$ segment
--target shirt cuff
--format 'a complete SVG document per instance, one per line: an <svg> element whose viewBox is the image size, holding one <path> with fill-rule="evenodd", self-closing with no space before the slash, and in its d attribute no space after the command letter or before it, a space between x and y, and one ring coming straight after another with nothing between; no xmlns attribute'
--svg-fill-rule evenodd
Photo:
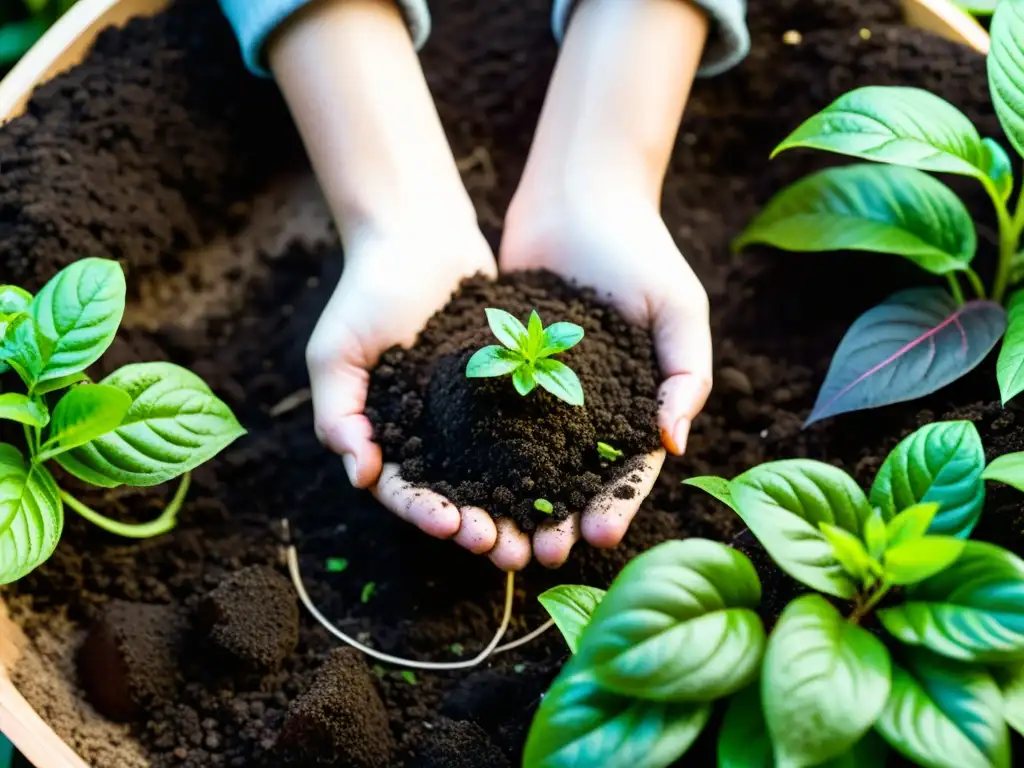
<svg viewBox="0 0 1024 768"><path fill-rule="evenodd" d="M749 52L750 40L746 22L746 0L688 0L704 10L711 20L711 28L697 76L708 77L722 73L738 64ZM583 0L554 0L552 11L552 31L560 44L563 39L572 11Z"/></svg>
<svg viewBox="0 0 1024 768"><path fill-rule="evenodd" d="M270 35L293 14L312 0L220 0L222 10L233 28L240 45L245 63L253 73L263 76L271 76L266 67L264 47ZM415 48L419 50L425 43L431 32L431 19L426 0L396 0L406 19Z"/></svg>

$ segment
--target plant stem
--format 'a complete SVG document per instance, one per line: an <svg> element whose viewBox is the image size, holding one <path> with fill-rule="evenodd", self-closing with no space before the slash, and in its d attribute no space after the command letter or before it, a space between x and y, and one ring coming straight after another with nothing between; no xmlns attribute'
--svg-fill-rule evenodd
<svg viewBox="0 0 1024 768"><path fill-rule="evenodd" d="M25 440L30 457L34 457L36 453L37 449L34 441L32 429L29 425L23 425Z"/></svg>
<svg viewBox="0 0 1024 768"><path fill-rule="evenodd" d="M964 271L976 294L979 299L984 299L986 296L984 285L976 272L969 267Z"/></svg>
<svg viewBox="0 0 1024 768"><path fill-rule="evenodd" d="M60 490L61 499L76 512L92 523L109 532L123 537L140 539L153 537L167 532L175 528L177 515L189 490L191 479L190 472L182 476L180 484L172 499L158 518L148 523L136 524L128 524L113 520L96 512L63 489Z"/></svg>
<svg viewBox="0 0 1024 768"><path fill-rule="evenodd" d="M984 185L993 201L997 214L999 234L999 248L997 270L992 293L992 300L1002 303L1008 286L1013 257L1018 250L1021 232L1024 227L1024 195L1019 194L1015 210L1012 218L1006 205L1000 197L993 184L990 182Z"/></svg>
<svg viewBox="0 0 1024 768"><path fill-rule="evenodd" d="M950 273L946 275L950 290L958 306L964 305L965 301L963 292L955 273Z"/></svg>
<svg viewBox="0 0 1024 768"><path fill-rule="evenodd" d="M856 624L870 612L883 598L892 589L892 584L883 580L876 591L867 601L862 603L858 602L849 618L850 622Z"/></svg>

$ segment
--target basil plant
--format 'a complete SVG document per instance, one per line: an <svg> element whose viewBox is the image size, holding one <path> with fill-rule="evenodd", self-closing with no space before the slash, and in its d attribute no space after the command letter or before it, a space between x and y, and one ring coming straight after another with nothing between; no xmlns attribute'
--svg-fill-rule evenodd
<svg viewBox="0 0 1024 768"><path fill-rule="evenodd" d="M172 530L189 486L189 473L245 433L231 411L198 376L174 364L163 362L126 365L96 384L84 373L108 348L116 336L125 308L126 285L123 270L116 261L87 257L68 266L47 283L35 297L16 286L0 285L0 373L15 371L25 390L0 393L0 419L22 425L24 448L0 442L0 584L13 583L49 559L62 533L65 505L100 527L124 537L146 538ZM169 505L157 519L145 524L126 524L101 515L61 488L48 468L49 461L88 484L102 488L157 485L182 476L182 482Z"/></svg>
<svg viewBox="0 0 1024 768"><path fill-rule="evenodd" d="M1024 229L1024 194L1011 206L1014 161L994 139L981 136L969 119L951 104L924 90L904 87L864 87L847 93L798 128L776 148L774 154L797 148L813 148L872 162L827 169L807 177L778 193L733 244L737 250L756 243L799 252L854 250L894 254L906 258L926 272L944 279L947 286L914 287L894 294L853 322L837 349L807 424L839 414L916 399L945 387L978 366L1002 338L996 377L1004 404L1024 390L1024 290L1018 289L1024 270L1021 236ZM992 21L988 79L995 110L1015 154L1024 156L1024 0L1005 0L998 4ZM998 222L998 260L993 280L987 285L971 266L977 250L977 232L970 213L950 188L924 171L968 176L980 183L994 204Z"/></svg>
<svg viewBox="0 0 1024 768"><path fill-rule="evenodd" d="M783 609L769 635L758 612L763 590L751 561L736 549L705 539L666 542L631 560L606 593L585 587L559 586L540 597L574 652L540 705L528 736L523 765L532 768L569 768L588 764L605 768L664 768L686 754L718 708L724 716L716 739L719 768L883 766L890 751L928 768L1011 768L1011 728L1024 735L1024 561L1004 548L968 538L983 508L986 478L1024 487L1024 453L1000 458L987 467L979 434L969 421L930 424L907 437L888 455L867 495L842 469L807 459L762 464L733 479L702 477L686 481L714 495L738 514L780 569L807 588Z"/></svg>

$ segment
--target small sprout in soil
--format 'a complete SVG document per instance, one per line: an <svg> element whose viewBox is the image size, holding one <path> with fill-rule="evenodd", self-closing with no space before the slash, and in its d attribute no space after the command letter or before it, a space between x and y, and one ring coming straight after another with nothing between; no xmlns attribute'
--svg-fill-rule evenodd
<svg viewBox="0 0 1024 768"><path fill-rule="evenodd" d="M349 564L347 559L336 557L334 558L328 558L325 564L326 570L330 573L340 573L346 570Z"/></svg>
<svg viewBox="0 0 1024 768"><path fill-rule="evenodd" d="M513 669L516 674L522 674L525 669L525 664L521 663L517 663L519 664L514 665Z"/></svg>
<svg viewBox="0 0 1024 768"><path fill-rule="evenodd" d="M450 645L449 649L453 655L458 656L462 656L464 652L464 646L460 643L457 642Z"/></svg>
<svg viewBox="0 0 1024 768"><path fill-rule="evenodd" d="M382 679L386 676L387 672L385 668L379 664L375 664L372 668L372 672L378 679Z"/></svg>
<svg viewBox="0 0 1024 768"><path fill-rule="evenodd" d="M550 515L553 513L554 509L553 504L549 501L543 498L539 498L535 500L533 507L538 511L545 514Z"/></svg>
<svg viewBox="0 0 1024 768"><path fill-rule="evenodd" d="M597 449L600 456L603 459L610 462L614 462L624 456L623 452L606 443L598 441L597 445Z"/></svg>
<svg viewBox="0 0 1024 768"><path fill-rule="evenodd" d="M376 583L371 581L366 583L363 588L361 594L361 602L364 604L368 603L376 590Z"/></svg>
<svg viewBox="0 0 1024 768"><path fill-rule="evenodd" d="M584 329L570 322L557 322L545 328L537 312L532 311L527 328L511 313L488 307L485 311L491 330L503 346L491 345L478 350L468 361L466 372L467 378L483 378L511 375L514 387L520 395L528 395L538 384L554 396L574 406L583 406L584 394L577 375L568 366L550 358L571 348L583 339Z"/></svg>
<svg viewBox="0 0 1024 768"><path fill-rule="evenodd" d="M403 670L401 673L402 678L410 685L418 685L418 681L416 676L414 672L409 670Z"/></svg>

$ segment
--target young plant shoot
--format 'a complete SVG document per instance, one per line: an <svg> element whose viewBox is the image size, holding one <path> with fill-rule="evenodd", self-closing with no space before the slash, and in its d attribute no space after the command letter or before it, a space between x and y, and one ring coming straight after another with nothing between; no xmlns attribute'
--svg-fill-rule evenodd
<svg viewBox="0 0 1024 768"><path fill-rule="evenodd" d="M494 377L511 375L513 385L519 394L525 396L534 390L538 384L554 396L574 406L583 406L584 394L577 375L565 364L551 358L555 355L570 349L582 340L585 331L580 326L567 322L557 322L545 328L537 312L532 311L527 328L512 314L500 309L487 308L485 312L491 330L502 345L490 345L476 351L467 363L466 376L470 378Z"/></svg>
<svg viewBox="0 0 1024 768"><path fill-rule="evenodd" d="M735 548L703 539L666 542L634 558L606 592L578 586L559 586L540 596L574 654L541 702L526 743L524 765L551 768L594 765L628 768L665 768L684 755L710 721L713 708L720 701L725 713L718 736L718 766L883 766L891 748L913 763L931 768L1011 768L1010 728L1024 734L1024 560L996 545L968 540L983 507L986 477L1024 484L1024 458L996 459L986 471L984 451L973 423L962 421L930 424L907 437L886 458L867 495L842 469L806 459L763 463L735 478L703 477L688 481L730 506L743 520L781 570L808 589L783 609L769 635L757 612L762 588L751 561Z"/></svg>
<svg viewBox="0 0 1024 768"><path fill-rule="evenodd" d="M554 505L548 500L543 498L539 498L534 501L534 509L544 514L551 515L554 510Z"/></svg>
<svg viewBox="0 0 1024 768"><path fill-rule="evenodd" d="M1024 226L1024 194L1010 208L1014 161L997 141L981 135L964 114L939 97L920 89L901 87L863 87L847 93L799 127L775 149L775 154L797 148L813 148L881 164L855 164L821 171L799 181L777 194L734 243L736 251L755 243L800 252L855 250L901 255L948 285L912 288L894 294L855 321L837 349L807 424L836 415L919 398L952 383L980 364L1002 337L996 375L1004 404L1024 390L1024 290L1017 290L1024 273L1021 237ZM999 2L992 20L987 79L995 109L1008 141L1019 157L1024 153L1024 1ZM993 282L987 286L971 266L977 249L977 235L971 215L952 189L924 172L969 176L982 185L994 205L998 224L998 259Z"/></svg>
<svg viewBox="0 0 1024 768"><path fill-rule="evenodd" d="M26 391L0 394L0 419L22 425L26 452L10 444L0 444L0 585L16 581L46 561L57 545L63 526L65 504L93 523L114 534L134 538L152 537L172 530L189 486L190 471L208 460L245 433L230 410L197 375L166 362L129 364L93 384L84 371L100 358L114 340L124 312L126 288L123 270L116 261L88 258L73 263L50 280L35 297L18 287L0 285L0 373L14 370ZM85 483L102 488L154 486L181 477L181 485L159 518L144 524L127 524L104 517L61 488L45 465L49 460ZM65 393L50 407L59 390Z"/></svg>
<svg viewBox="0 0 1024 768"><path fill-rule="evenodd" d="M614 462L624 456L623 452L606 443L598 441L597 446L597 450L600 457L602 459L609 462Z"/></svg>

